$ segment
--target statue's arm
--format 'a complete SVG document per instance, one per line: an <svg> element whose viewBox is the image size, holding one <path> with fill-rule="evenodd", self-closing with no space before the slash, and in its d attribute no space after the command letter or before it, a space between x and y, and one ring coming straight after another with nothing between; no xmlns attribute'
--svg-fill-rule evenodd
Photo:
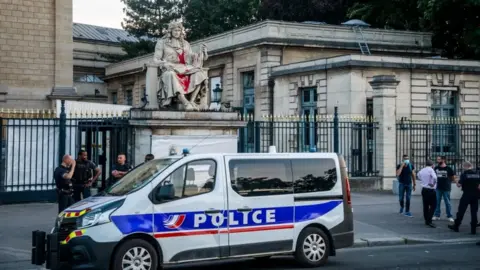
<svg viewBox="0 0 480 270"><path fill-rule="evenodd" d="M153 62L159 66L161 66L160 67L165 65L166 61L163 60L164 54L164 42L163 40L159 40L156 44L154 53Z"/></svg>

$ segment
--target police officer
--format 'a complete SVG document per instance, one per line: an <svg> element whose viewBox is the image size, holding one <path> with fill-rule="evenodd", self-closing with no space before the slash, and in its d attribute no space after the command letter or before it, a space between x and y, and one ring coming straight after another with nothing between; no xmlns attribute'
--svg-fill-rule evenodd
<svg viewBox="0 0 480 270"><path fill-rule="evenodd" d="M73 184L74 193L73 197L76 202L86 198L91 196L90 188L95 182L99 176L101 172L100 168L98 168L96 164L89 160L88 159L88 153L84 150L79 150L76 162L76 167L74 171L73 178L74 186ZM94 171L95 175L91 172Z"/></svg>
<svg viewBox="0 0 480 270"><path fill-rule="evenodd" d="M477 222L478 200L479 194L480 176L479 172L472 169L473 167L470 162L464 162L463 165L464 172L461 174L460 180L457 184L458 187L462 187L463 192L462 196L460 200L458 209L457 216L453 225L448 225L448 229L449 228L457 233L459 231L459 227L465 214L467 207L470 206L471 214L471 234L476 234Z"/></svg>
<svg viewBox="0 0 480 270"><path fill-rule="evenodd" d="M54 178L56 186L57 195L58 201L58 213L62 212L63 210L67 208L75 202L72 197L73 189L71 180L75 169L76 163L74 159L69 155L65 155L62 159L61 165L55 169L54 174Z"/></svg>

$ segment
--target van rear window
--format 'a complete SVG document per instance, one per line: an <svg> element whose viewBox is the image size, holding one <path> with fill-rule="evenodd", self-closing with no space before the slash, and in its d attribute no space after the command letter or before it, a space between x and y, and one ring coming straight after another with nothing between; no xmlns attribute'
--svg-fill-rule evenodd
<svg viewBox="0 0 480 270"><path fill-rule="evenodd" d="M241 160L231 160L229 163L230 175L230 179L233 190L242 196L248 197L253 196L263 196L287 194L293 194L293 185L290 160L281 160L277 159L273 160Z"/></svg>
<svg viewBox="0 0 480 270"><path fill-rule="evenodd" d="M319 192L331 190L335 185L337 181L337 172L334 159L326 158L320 159L292 159L292 166L294 186L294 193L300 193Z"/></svg>

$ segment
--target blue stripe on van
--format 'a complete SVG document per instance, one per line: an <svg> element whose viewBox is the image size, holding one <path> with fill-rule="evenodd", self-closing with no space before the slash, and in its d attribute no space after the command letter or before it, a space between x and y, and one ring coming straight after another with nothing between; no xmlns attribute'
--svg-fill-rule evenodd
<svg viewBox="0 0 480 270"><path fill-rule="evenodd" d="M162 213L135 215L111 216L112 221L123 234L129 234L137 232L152 233L162 233L197 230L210 230L230 228L249 227L289 224L303 222L316 219L330 212L342 203L340 199L319 204L294 206L269 208L262 208L254 209L250 212L230 211L230 215L227 211L216 215L207 215L203 211L193 212L184 212ZM230 221L230 226L227 225Z"/></svg>

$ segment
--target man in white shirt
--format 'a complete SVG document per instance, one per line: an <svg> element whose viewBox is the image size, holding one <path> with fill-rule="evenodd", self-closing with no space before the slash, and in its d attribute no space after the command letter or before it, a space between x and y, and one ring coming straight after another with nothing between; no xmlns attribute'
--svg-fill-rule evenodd
<svg viewBox="0 0 480 270"><path fill-rule="evenodd" d="M423 213L426 225L432 228L435 228L435 226L432 222L433 215L436 208L436 194L437 180L437 176L433 168L434 165L432 161L428 160L426 163L426 167L419 171L417 176L419 180L420 178L422 189Z"/></svg>

